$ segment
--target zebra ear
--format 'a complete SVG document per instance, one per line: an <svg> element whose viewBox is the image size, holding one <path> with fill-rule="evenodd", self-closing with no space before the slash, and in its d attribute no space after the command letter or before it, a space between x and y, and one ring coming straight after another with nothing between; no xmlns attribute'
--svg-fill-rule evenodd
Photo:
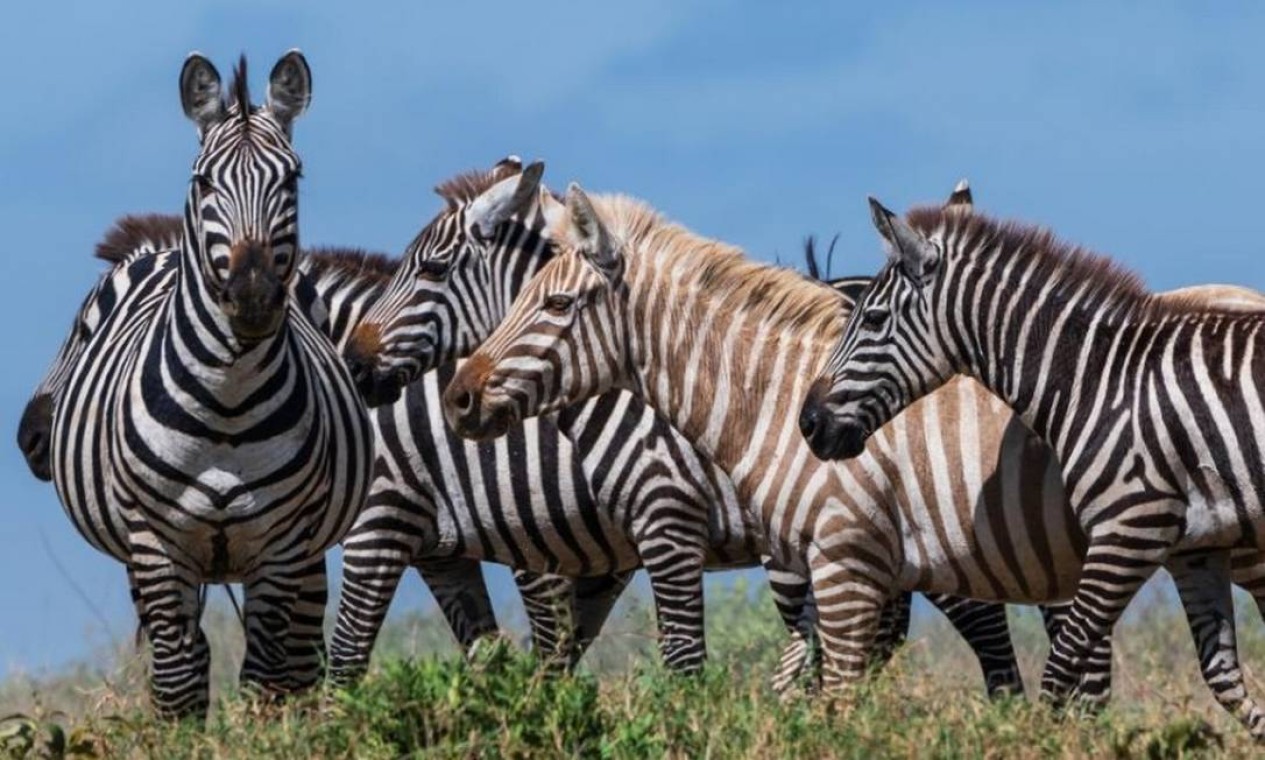
<svg viewBox="0 0 1265 760"><path fill-rule="evenodd" d="M540 160L529 165L519 173L498 182L474 199L467 207L467 221L475 226L479 234L485 238L491 237L499 225L515 215L529 209L538 196L544 165Z"/></svg>
<svg viewBox="0 0 1265 760"><path fill-rule="evenodd" d="M180 75L180 91L182 107L185 115L197 125L200 136L205 134L208 129L223 120L227 113L221 95L221 78L213 64L207 58L194 51L186 59Z"/></svg>
<svg viewBox="0 0 1265 760"><path fill-rule="evenodd" d="M966 179L965 178L959 181L943 206L947 210L951 210L969 214L973 212L973 199L972 192Z"/></svg>
<svg viewBox="0 0 1265 760"><path fill-rule="evenodd" d="M546 234L557 235L554 231L566 216L567 212L566 206L555 197L543 184L539 189L539 197L538 202L545 226Z"/></svg>
<svg viewBox="0 0 1265 760"><path fill-rule="evenodd" d="M898 261L905 272L918 283L925 284L935 269L939 261L939 253L937 247L902 219L871 197L869 201L873 222L883 239L889 259Z"/></svg>
<svg viewBox="0 0 1265 760"><path fill-rule="evenodd" d="M280 58L274 66L270 74L266 106L289 135L293 121L303 114L310 104L312 88L311 73L305 58L298 49L292 49Z"/></svg>
<svg viewBox="0 0 1265 760"><path fill-rule="evenodd" d="M574 182L569 185L566 200L566 206L572 229L574 241L579 252L603 277L613 284L621 280L623 269L623 259L612 238L590 200L581 187Z"/></svg>

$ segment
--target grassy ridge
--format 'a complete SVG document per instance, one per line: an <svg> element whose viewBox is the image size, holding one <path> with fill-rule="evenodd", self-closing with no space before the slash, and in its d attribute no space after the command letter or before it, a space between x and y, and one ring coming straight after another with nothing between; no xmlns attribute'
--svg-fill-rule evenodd
<svg viewBox="0 0 1265 760"><path fill-rule="evenodd" d="M123 757L402 757L543 756L626 757L1115 757L1250 756L1254 751L1244 732L1215 706L1198 678L1185 621L1171 605L1154 602L1133 612L1119 633L1114 707L1101 717L1063 720L1024 700L992 705L984 699L977 665L967 649L939 617L929 618L883 674L842 699L777 699L765 685L783 638L766 591L741 585L709 596L708 619L710 666L697 680L671 677L654 666L651 614L643 597L623 607L576 677L546 678L514 646L488 648L473 665L461 662L441 621L427 615L393 621L384 632L372 677L354 689L315 695L277 707L237 696L231 687L232 653L240 651L240 632L230 613L214 610L207 625L222 664L216 672L218 703L206 728L155 722L144 707L141 666L126 646L102 655L100 663L42 679L11 679L0 688L0 710L23 714L0 725L0 749L28 755ZM1028 611L1011 617L1029 691L1035 687L1046 644L1037 615ZM1250 666L1265 657L1265 635L1254 606L1240 603L1243 654ZM1259 679L1250 678L1253 693L1263 693Z"/></svg>

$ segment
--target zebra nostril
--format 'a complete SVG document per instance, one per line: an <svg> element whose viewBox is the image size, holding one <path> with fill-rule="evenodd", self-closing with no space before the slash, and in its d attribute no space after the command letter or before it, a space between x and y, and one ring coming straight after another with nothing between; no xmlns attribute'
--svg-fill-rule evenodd
<svg viewBox="0 0 1265 760"><path fill-rule="evenodd" d="M815 431L820 418L820 411L819 406L814 399L809 399L802 407L798 422L801 433L805 438L811 438Z"/></svg>
<svg viewBox="0 0 1265 760"><path fill-rule="evenodd" d="M460 413L465 414L469 413L473 406L473 395L468 391L462 391L453 398L454 406Z"/></svg>

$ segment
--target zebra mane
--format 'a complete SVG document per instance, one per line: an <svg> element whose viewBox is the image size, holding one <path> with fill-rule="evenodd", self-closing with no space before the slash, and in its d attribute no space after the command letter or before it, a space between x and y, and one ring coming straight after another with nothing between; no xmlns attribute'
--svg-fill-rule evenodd
<svg viewBox="0 0 1265 760"><path fill-rule="evenodd" d="M846 305L843 295L794 270L750 260L740 248L703 237L667 219L645 203L623 195L590 196L599 215L615 238L623 241L625 257L656 257L658 272L669 273L683 285L707 292L710 298L722 299L732 312L754 315L774 326L815 333L815 338L827 342L837 339L842 328L841 311ZM564 215L562 224L570 225L569 215Z"/></svg>
<svg viewBox="0 0 1265 760"><path fill-rule="evenodd" d="M183 219L180 215L148 214L144 215L126 215L116 220L95 247L95 257L113 264L117 264L136 252L153 252L178 248L181 244L183 232Z"/></svg>
<svg viewBox="0 0 1265 760"><path fill-rule="evenodd" d="M384 282L390 279L398 269L400 263L399 259L381 253L371 252L356 248L322 246L308 249L304 249L303 253L312 273L317 276L336 272L347 277L363 278L379 282Z"/></svg>
<svg viewBox="0 0 1265 760"><path fill-rule="evenodd" d="M234 77L230 88L231 96L237 107L239 117L243 122L247 120L253 111L248 85L246 54L242 53L234 70Z"/></svg>
<svg viewBox="0 0 1265 760"><path fill-rule="evenodd" d="M473 170L461 173L438 184L433 190L448 204L450 210L470 202L489 189L498 182L520 172L521 168L509 163L503 162L488 170Z"/></svg>
<svg viewBox="0 0 1265 760"><path fill-rule="evenodd" d="M959 214L937 206L912 209L907 216L909 223L925 235L941 229L948 235L962 240L967 249L1004 260L1019 258L1036 260L1031 276L1035 282L1054 280L1074 285L1090 283L1081 301L1086 307L1110 309L1117 318L1150 319L1201 313L1235 313L1194 292L1161 296L1147 289L1139 275L1109 258L1082 247L1059 240L1050 229L1022 222L997 220L981 213Z"/></svg>

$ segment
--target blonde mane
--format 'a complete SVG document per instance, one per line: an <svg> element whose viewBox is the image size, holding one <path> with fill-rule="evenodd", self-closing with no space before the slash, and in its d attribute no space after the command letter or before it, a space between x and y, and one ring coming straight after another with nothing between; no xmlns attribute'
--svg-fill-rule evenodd
<svg viewBox="0 0 1265 760"><path fill-rule="evenodd" d="M689 278L689 285L705 291L709 299L721 299L730 313L755 317L770 326L810 334L823 341L834 341L842 331L847 300L836 291L794 270L752 260L738 247L704 237L670 220L642 201L623 195L591 195L594 207L626 257L654 257L661 271ZM561 239L569 239L569 216L563 215L563 227Z"/></svg>

